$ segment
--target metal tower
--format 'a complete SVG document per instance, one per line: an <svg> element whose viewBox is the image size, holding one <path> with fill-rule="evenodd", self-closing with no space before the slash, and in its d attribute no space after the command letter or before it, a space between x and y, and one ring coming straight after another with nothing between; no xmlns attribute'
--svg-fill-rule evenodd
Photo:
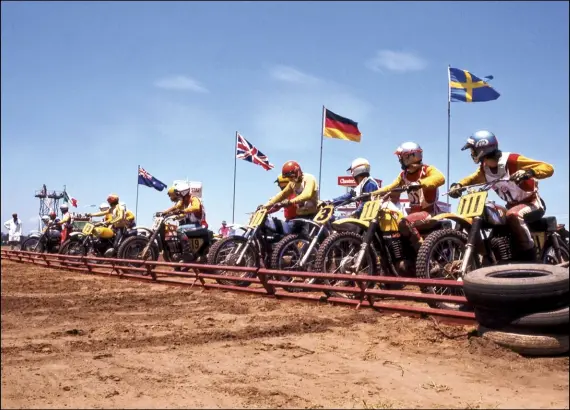
<svg viewBox="0 0 570 410"><path fill-rule="evenodd" d="M63 191L54 191L48 192L45 184L44 183L41 190L35 192L35 197L39 199L40 203L39 212L39 216L38 225L41 231L41 216L47 215L51 212L60 213L59 206L59 202L64 196L65 190L65 186Z"/></svg>

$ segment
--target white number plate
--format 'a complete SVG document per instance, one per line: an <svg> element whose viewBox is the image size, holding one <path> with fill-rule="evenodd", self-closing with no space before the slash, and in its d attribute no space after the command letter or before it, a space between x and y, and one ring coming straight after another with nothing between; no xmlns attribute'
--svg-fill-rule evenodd
<svg viewBox="0 0 570 410"><path fill-rule="evenodd" d="M162 218L157 218L156 220L155 218L152 228L152 230L154 230L158 229L162 221Z"/></svg>

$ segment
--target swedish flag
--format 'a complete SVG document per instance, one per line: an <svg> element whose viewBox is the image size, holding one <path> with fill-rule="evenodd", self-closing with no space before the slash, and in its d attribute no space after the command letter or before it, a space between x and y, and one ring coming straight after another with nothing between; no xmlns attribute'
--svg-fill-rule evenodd
<svg viewBox="0 0 570 410"><path fill-rule="evenodd" d="M485 81L466 70L449 67L449 96L451 102L484 102L498 99L500 95L487 81L492 79L494 77L490 76L484 77Z"/></svg>

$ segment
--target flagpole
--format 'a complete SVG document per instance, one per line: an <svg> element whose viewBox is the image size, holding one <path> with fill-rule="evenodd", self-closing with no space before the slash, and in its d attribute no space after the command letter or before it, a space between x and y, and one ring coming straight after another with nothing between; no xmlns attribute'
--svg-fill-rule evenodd
<svg viewBox="0 0 570 410"><path fill-rule="evenodd" d="M323 104L322 119L321 137L320 154L319 176L318 187L318 199L320 199L321 186L321 182L322 160L323 147L324 133L325 125L326 109L324 105Z"/></svg>
<svg viewBox="0 0 570 410"><path fill-rule="evenodd" d="M447 127L448 125L447 132L447 173L446 178L447 188L447 192L449 192L450 182L450 144L451 140L450 135L450 124L451 120L450 109L451 96L450 92L450 65L448 65L448 105L447 110L448 116ZM450 200L449 195L446 195L447 199L447 203L449 206Z"/></svg>
<svg viewBox="0 0 570 410"><path fill-rule="evenodd" d="M138 177L140 169L140 165L137 165L137 187L136 200L135 219L137 222L138 220L138 206L139 188Z"/></svg>
<svg viewBox="0 0 570 410"><path fill-rule="evenodd" d="M236 179L237 157L237 144L238 132L237 130L235 134L234 145L233 150L234 150L233 154L234 158L234 170L233 191L233 195L232 214L232 224L236 223L235 222L235 201L236 183Z"/></svg>

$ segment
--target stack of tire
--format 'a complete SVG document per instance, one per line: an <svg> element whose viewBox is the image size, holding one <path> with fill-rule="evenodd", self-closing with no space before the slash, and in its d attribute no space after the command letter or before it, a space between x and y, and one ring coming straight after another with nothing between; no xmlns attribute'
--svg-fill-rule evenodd
<svg viewBox="0 0 570 410"><path fill-rule="evenodd" d="M478 269L467 274L463 279L465 296L474 310L476 319L479 324L479 333L482 337L523 355L536 356L548 356L562 354L569 351L569 268L543 264L509 264Z"/></svg>

